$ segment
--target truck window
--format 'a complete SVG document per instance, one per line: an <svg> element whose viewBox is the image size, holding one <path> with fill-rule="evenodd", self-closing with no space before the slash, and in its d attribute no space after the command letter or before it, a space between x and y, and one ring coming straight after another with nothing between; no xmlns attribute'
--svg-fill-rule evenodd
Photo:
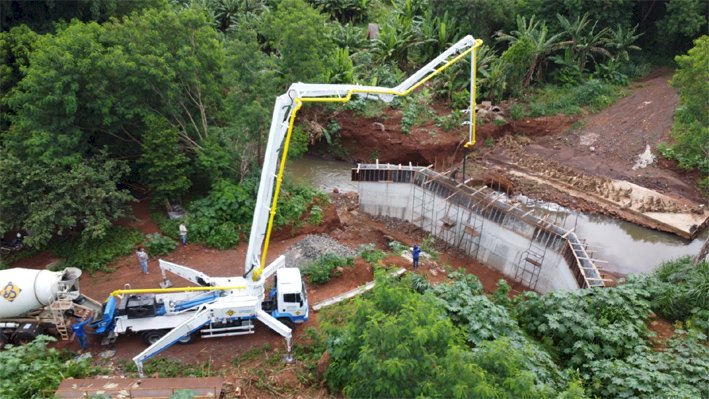
<svg viewBox="0 0 709 399"><path fill-rule="evenodd" d="M294 293L290 294L284 294L284 302L297 303L301 301L299 293Z"/></svg>

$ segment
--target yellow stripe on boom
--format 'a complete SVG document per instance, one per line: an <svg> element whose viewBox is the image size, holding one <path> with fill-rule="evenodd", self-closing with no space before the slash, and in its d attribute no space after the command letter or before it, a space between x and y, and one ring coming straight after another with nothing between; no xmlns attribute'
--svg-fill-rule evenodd
<svg viewBox="0 0 709 399"><path fill-rule="evenodd" d="M351 100L353 94L361 93L364 94L385 94L399 96L406 96L441 72L471 53L481 46L483 42L481 39L477 39L472 47L453 58L408 89L404 91L397 91L393 89L353 89L348 91L346 96L342 97L297 97L294 101L295 105L291 117L287 133L273 197L261 261L259 268L254 271L252 277L254 281L258 280L266 263L267 254L276 210L279 193L288 152L289 144L297 112L301 108L303 103L308 102L316 103L337 102L343 103ZM465 146L469 146L475 143L475 117L473 117L473 127L472 138ZM472 81L472 86L475 87L476 81L476 77L473 72ZM474 103L475 89L473 89L473 105ZM473 107L470 112L475 112Z"/></svg>

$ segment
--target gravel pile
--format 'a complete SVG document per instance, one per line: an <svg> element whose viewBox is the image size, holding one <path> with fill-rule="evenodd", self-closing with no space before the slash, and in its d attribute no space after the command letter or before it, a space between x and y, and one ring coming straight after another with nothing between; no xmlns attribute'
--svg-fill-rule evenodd
<svg viewBox="0 0 709 399"><path fill-rule="evenodd" d="M300 268L318 259L327 254L332 253L345 257L356 256L358 251L340 243L327 235L322 234L320 235L308 235L301 241L289 249L285 254L287 267L296 267Z"/></svg>

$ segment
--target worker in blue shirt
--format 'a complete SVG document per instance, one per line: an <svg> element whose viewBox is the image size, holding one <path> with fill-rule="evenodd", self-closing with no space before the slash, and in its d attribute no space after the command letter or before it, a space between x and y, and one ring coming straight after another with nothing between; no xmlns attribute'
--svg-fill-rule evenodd
<svg viewBox="0 0 709 399"><path fill-rule="evenodd" d="M412 249L413 267L415 269L417 269L419 265L419 259L421 251L420 247L418 245L414 245Z"/></svg>
<svg viewBox="0 0 709 399"><path fill-rule="evenodd" d="M86 334L84 329L87 324L91 322L91 318L90 317L92 313L88 311L88 313L84 315L81 321L77 322L72 325L72 331L74 332L75 336L79 342L81 351L85 351L88 347L88 343Z"/></svg>

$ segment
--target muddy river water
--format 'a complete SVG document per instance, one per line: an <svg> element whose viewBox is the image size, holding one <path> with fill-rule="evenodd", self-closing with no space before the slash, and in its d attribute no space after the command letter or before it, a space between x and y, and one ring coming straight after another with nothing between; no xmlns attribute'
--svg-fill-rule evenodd
<svg viewBox="0 0 709 399"><path fill-rule="evenodd" d="M543 212L548 212L561 224L568 229L574 228L579 238L586 240L594 258L609 262L597 264L600 267L617 274L646 273L655 269L664 261L687 255L695 256L709 235L709 229L705 229L692 242L673 235L656 231L606 216L590 215L569 210L554 204L535 202L530 202L525 198L516 198L529 206ZM330 192L336 187L340 192L357 191L357 185L351 181L351 168L356 166L344 162L323 160L315 157L305 157L301 159L289 162L286 169L289 175L301 181L307 182L324 191Z"/></svg>

